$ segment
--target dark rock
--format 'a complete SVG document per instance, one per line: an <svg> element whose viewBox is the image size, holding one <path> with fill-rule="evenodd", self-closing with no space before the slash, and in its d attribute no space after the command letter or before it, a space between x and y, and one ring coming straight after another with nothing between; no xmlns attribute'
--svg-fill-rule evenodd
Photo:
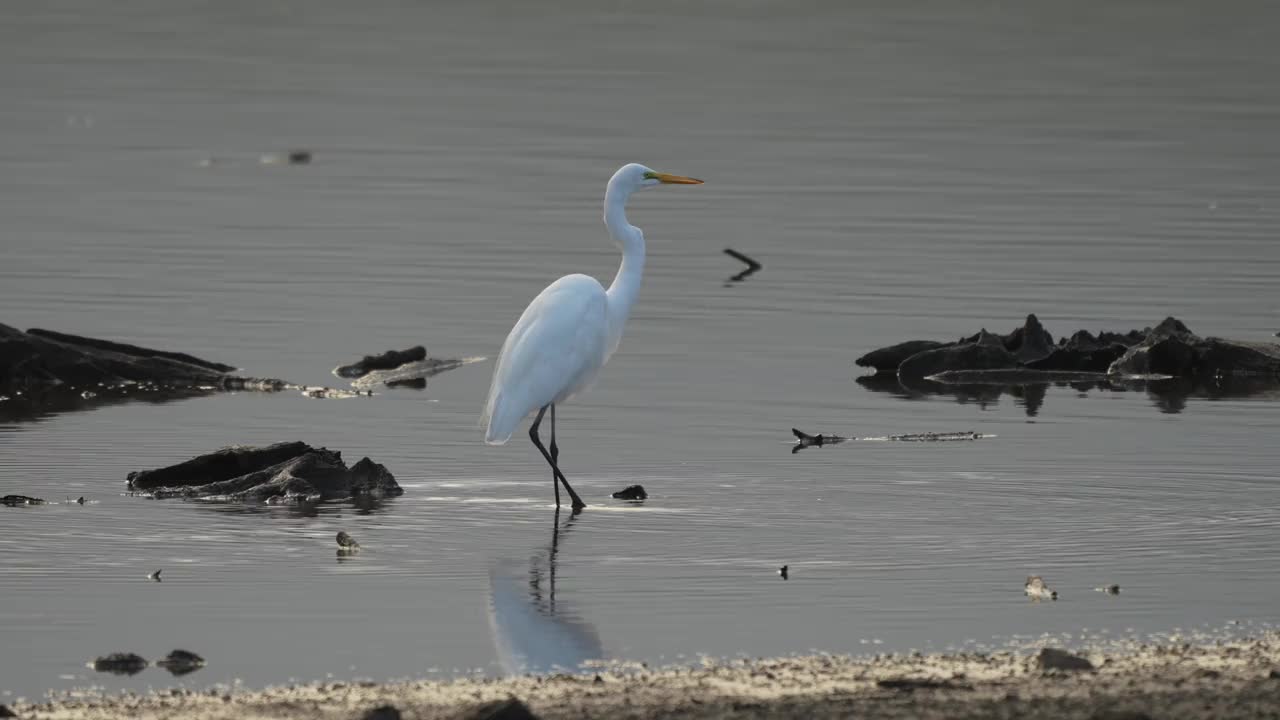
<svg viewBox="0 0 1280 720"><path fill-rule="evenodd" d="M200 656L192 652L180 649L175 649L164 658L156 662L156 666L164 668L174 676L182 676L198 670L205 665L205 660Z"/></svg>
<svg viewBox="0 0 1280 720"><path fill-rule="evenodd" d="M339 531L336 536L336 542L339 547L346 550L355 550L360 547L358 542L350 535L344 531Z"/></svg>
<svg viewBox="0 0 1280 720"><path fill-rule="evenodd" d="M1029 314L1022 327L1016 329L1004 338L1003 344L1006 350L1010 351L1021 362L1025 364L1045 358L1054 350L1054 342L1052 336L1041 324L1035 314Z"/></svg>
<svg viewBox="0 0 1280 720"><path fill-rule="evenodd" d="M383 705L369 710L359 716L360 720L401 720L402 716L399 710L391 705Z"/></svg>
<svg viewBox="0 0 1280 720"><path fill-rule="evenodd" d="M971 370L980 370L1017 368L1022 365L1015 356L1004 348L1002 344L984 331L970 341L925 351L916 354L903 361L898 368L898 377L915 378L922 378L946 371L962 369Z"/></svg>
<svg viewBox="0 0 1280 720"><path fill-rule="evenodd" d="M1053 371L1066 371L1106 373L1112 363L1126 352L1129 346L1141 340L1141 333L1134 331L1138 336L1129 341L1129 336L1122 336L1115 333L1103 333L1096 338L1086 330L1080 330L1069 338L1060 343L1045 357L1027 363L1028 367L1038 370Z"/></svg>
<svg viewBox="0 0 1280 720"><path fill-rule="evenodd" d="M277 391L289 385L282 380L239 377L227 374L235 368L182 353L162 351L121 343L37 329L25 332L0 324L0 395L22 395L25 411L35 415L39 409L83 409L97 405L128 401L137 395L153 401L200 395L226 390Z"/></svg>
<svg viewBox="0 0 1280 720"><path fill-rule="evenodd" d="M1095 668L1090 661L1084 658L1059 649L1051 648L1043 648L1037 656L1037 664L1040 669L1045 670L1078 671L1091 671Z"/></svg>
<svg viewBox="0 0 1280 720"><path fill-rule="evenodd" d="M450 720L539 720L525 704L514 697L507 700L488 702L465 710L453 716Z"/></svg>
<svg viewBox="0 0 1280 720"><path fill-rule="evenodd" d="M1104 331L1095 336L1082 329L1055 346L1052 337L1034 315L1029 315L1023 325L1003 337L983 330L952 344L912 341L874 351L858 359L856 363L885 372L896 367L898 379L904 384L949 373L947 383L982 383L998 380L1009 383L1056 382L1060 377L1034 377L1035 372L1068 373L1105 373L1114 376L1166 375L1220 385L1227 380L1280 383L1280 344L1237 341L1196 336L1185 324L1171 316L1152 329L1122 333ZM1028 371L1028 377L970 377L970 372L997 371Z"/></svg>
<svg viewBox="0 0 1280 720"><path fill-rule="evenodd" d="M98 672L105 672L118 675L133 675L139 673L148 666L148 662L140 656L132 653L114 653L109 655L97 658L91 664L92 669Z"/></svg>
<svg viewBox="0 0 1280 720"><path fill-rule="evenodd" d="M412 378L405 378L385 381L385 385L390 388L425 389L427 385L427 381L425 377L416 377Z"/></svg>
<svg viewBox="0 0 1280 720"><path fill-rule="evenodd" d="M789 580L789 565L783 565L778 571L779 576L784 580Z"/></svg>
<svg viewBox="0 0 1280 720"><path fill-rule="evenodd" d="M369 457L364 457L353 466L350 470L349 488L352 495L370 496L378 497L399 495L403 492L394 477L384 465L373 462Z"/></svg>
<svg viewBox="0 0 1280 720"><path fill-rule="evenodd" d="M612 498L630 501L641 501L647 499L647 491L640 485L632 485L612 494Z"/></svg>
<svg viewBox="0 0 1280 720"><path fill-rule="evenodd" d="M366 458L349 470L342 460L340 453L296 442L278 444L261 448L244 446L229 448L166 468L130 473L128 486L135 491L144 491L153 497L197 497L229 501L301 502L335 498L396 496L403 492L386 468Z"/></svg>
<svg viewBox="0 0 1280 720"><path fill-rule="evenodd" d="M912 340L876 350L859 357L855 362L859 366L875 368L877 372L889 373L896 372L900 364L909 357L924 351L948 346L954 343L948 343L924 340Z"/></svg>
<svg viewBox="0 0 1280 720"><path fill-rule="evenodd" d="M0 718L15 718L19 716L5 705L0 704Z"/></svg>
<svg viewBox="0 0 1280 720"><path fill-rule="evenodd" d="M362 377L372 371L393 369L405 364L425 360L427 356L425 347L420 345L404 350L391 350L379 355L369 355L364 357L357 363L338 367L333 370L334 374L340 377L351 379Z"/></svg>
<svg viewBox="0 0 1280 720"><path fill-rule="evenodd" d="M44 504L46 501L42 499L23 495L5 495L0 500L0 504L8 506L20 506Z"/></svg>
<svg viewBox="0 0 1280 720"><path fill-rule="evenodd" d="M201 359L185 353L155 350L134 345L75 335L37 328L27 330L28 334L65 344L107 351L137 357L162 358L200 367L222 373L228 373L238 369L233 366Z"/></svg>
<svg viewBox="0 0 1280 720"><path fill-rule="evenodd" d="M1280 345L1229 340L1211 337L1202 339L1194 334L1181 322L1173 318L1167 318L1111 365L1108 371L1114 374L1153 374L1204 379L1231 378L1255 378L1280 379Z"/></svg>
<svg viewBox="0 0 1280 720"><path fill-rule="evenodd" d="M27 333L0 324L0 388L24 390L56 386L91 387L129 382L159 382L185 384L218 384L232 367L199 359L185 354L160 351L130 345L35 329Z"/></svg>
<svg viewBox="0 0 1280 720"><path fill-rule="evenodd" d="M928 678L890 678L877 681L877 686L883 688L909 692L920 690L953 689L972 689L972 686L947 680Z"/></svg>
<svg viewBox="0 0 1280 720"><path fill-rule="evenodd" d="M307 444L296 441L275 444L263 447L243 446L232 446L188 460L178 464L158 469L130 472L127 477L129 488L133 490L146 490L159 487L199 486L227 480L268 468L312 450Z"/></svg>
<svg viewBox="0 0 1280 720"><path fill-rule="evenodd" d="M312 160L313 156L310 150L291 150L287 155L287 160L289 164L299 165L304 164L309 164Z"/></svg>

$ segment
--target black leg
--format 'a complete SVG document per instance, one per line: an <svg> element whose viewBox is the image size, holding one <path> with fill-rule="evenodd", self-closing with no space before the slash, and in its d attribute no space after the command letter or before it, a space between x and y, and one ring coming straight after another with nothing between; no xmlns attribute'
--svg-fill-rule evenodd
<svg viewBox="0 0 1280 720"><path fill-rule="evenodd" d="M539 412L530 428L529 435L535 446L551 466L553 471L553 480L558 479L570 496L573 510L578 511L586 506L569 484L555 461L541 441L538 435L538 429L548 407L555 406L544 406ZM557 507L560 507L559 489L556 485L556 493Z"/></svg>
<svg viewBox="0 0 1280 720"><path fill-rule="evenodd" d="M554 404L550 406L551 436L551 440L549 449L553 462L558 466L559 450L556 441L556 408Z"/></svg>

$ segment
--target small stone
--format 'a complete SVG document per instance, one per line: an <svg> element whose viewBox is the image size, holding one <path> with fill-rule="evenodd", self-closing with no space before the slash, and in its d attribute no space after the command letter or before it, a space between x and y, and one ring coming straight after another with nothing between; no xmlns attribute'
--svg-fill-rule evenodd
<svg viewBox="0 0 1280 720"><path fill-rule="evenodd" d="M612 494L612 498L617 499L636 502L647 499L647 493L643 487L637 484L629 486Z"/></svg>
<svg viewBox="0 0 1280 720"><path fill-rule="evenodd" d="M1037 657L1037 664L1043 670L1084 671L1094 671L1094 665L1088 660L1060 649L1052 648L1043 648Z"/></svg>
<svg viewBox="0 0 1280 720"><path fill-rule="evenodd" d="M354 551L359 549L360 545L353 537L344 531L338 531L336 538L336 542L341 549L348 551Z"/></svg>
<svg viewBox="0 0 1280 720"><path fill-rule="evenodd" d="M789 580L789 566L784 564L778 571L779 576L784 580Z"/></svg>
<svg viewBox="0 0 1280 720"><path fill-rule="evenodd" d="M161 574L163 569L157 569L157 570L147 575L148 579L157 582L162 582Z"/></svg>
<svg viewBox="0 0 1280 720"><path fill-rule="evenodd" d="M85 497L81 496L76 500L77 504L84 505L86 501L85 502Z"/></svg>

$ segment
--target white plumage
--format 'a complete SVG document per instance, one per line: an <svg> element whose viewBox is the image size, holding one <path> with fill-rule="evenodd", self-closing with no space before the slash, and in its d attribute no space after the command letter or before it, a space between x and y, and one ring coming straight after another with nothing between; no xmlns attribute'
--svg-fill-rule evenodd
<svg viewBox="0 0 1280 720"><path fill-rule="evenodd" d="M577 510L584 506L556 465L555 407L587 388L619 345L623 330L639 291L645 259L644 237L639 229L627 223L624 205L634 191L663 184L701 184L700 180L652 171L643 165L631 164L620 167L607 184L604 206L604 220L610 236L623 252L623 260L608 291L593 277L579 274L567 275L548 286L529 304L507 337L498 358L484 411L485 441L496 446L506 443L527 415L539 413L530 431L531 438L553 469L553 478L566 486ZM549 454L538 438L537 429L547 408L552 412L552 440ZM559 489L556 485L557 508L559 504Z"/></svg>
<svg viewBox="0 0 1280 720"><path fill-rule="evenodd" d="M497 362L486 407L487 426L485 442L497 445L506 443L523 419L542 407L565 402L592 384L606 360L608 298L604 287L594 278L579 273L563 277L544 289L528 306L506 339Z"/></svg>

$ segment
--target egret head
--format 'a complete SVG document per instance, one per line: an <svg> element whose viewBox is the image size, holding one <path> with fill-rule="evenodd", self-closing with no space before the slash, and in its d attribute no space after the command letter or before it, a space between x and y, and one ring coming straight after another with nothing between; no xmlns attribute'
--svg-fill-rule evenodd
<svg viewBox="0 0 1280 720"><path fill-rule="evenodd" d="M655 171L643 165L633 163L624 166L617 171L611 180L610 185L631 191L655 187L666 184L683 185L703 184L702 180Z"/></svg>

